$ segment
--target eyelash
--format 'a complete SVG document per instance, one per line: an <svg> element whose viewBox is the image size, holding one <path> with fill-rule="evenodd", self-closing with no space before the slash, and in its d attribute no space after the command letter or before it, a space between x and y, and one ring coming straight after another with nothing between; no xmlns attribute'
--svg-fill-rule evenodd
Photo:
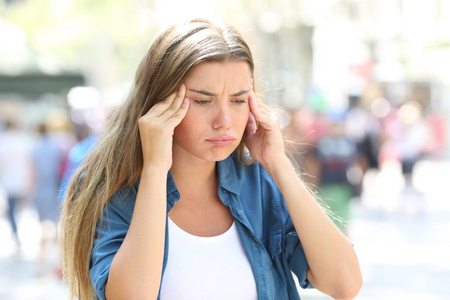
<svg viewBox="0 0 450 300"><path fill-rule="evenodd" d="M200 105L202 106L207 104L213 101L209 100L194 100L196 104Z"/></svg>
<svg viewBox="0 0 450 300"><path fill-rule="evenodd" d="M212 102L211 100L194 100L196 104L197 104L201 106L205 105ZM248 102L244 99L235 99L231 101L235 104L244 104Z"/></svg>
<svg viewBox="0 0 450 300"><path fill-rule="evenodd" d="M244 104L248 102L244 99L236 99L232 101L235 103L238 104Z"/></svg>

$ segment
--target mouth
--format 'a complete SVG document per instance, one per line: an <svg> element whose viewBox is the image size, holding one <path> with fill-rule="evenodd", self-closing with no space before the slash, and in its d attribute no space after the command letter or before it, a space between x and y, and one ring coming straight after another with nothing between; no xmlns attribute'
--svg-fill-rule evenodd
<svg viewBox="0 0 450 300"><path fill-rule="evenodd" d="M206 141L215 145L223 145L223 146L231 144L236 140L234 137L228 136L219 136L221 137L216 137L208 139L206 139Z"/></svg>

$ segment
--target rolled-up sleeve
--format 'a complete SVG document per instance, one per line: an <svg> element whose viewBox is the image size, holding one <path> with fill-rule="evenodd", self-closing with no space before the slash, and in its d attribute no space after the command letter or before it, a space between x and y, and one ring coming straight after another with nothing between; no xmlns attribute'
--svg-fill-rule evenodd
<svg viewBox="0 0 450 300"><path fill-rule="evenodd" d="M109 274L111 264L114 257L121 245L128 231L131 220L132 212L134 208L134 199L132 191L118 191L111 199L105 208L102 220L96 227L96 234L90 259L90 278L96 295L98 299L105 300L105 287Z"/></svg>
<svg viewBox="0 0 450 300"><path fill-rule="evenodd" d="M309 267L301 242L296 232L290 217L289 217L286 223L286 228L289 230L285 236L285 251L287 262L290 268L298 278L299 284L302 288L314 288L311 284L307 279L307 271Z"/></svg>
<svg viewBox="0 0 450 300"><path fill-rule="evenodd" d="M302 245L291 218L283 196L273 180L267 172L262 167L260 170L261 190L262 188L261 195L264 203L271 203L264 216L266 223L270 224L271 231L280 228L284 239L280 239L280 250L283 249L284 255L280 256L284 271L286 276L291 275L291 271L297 276L299 283L302 288L314 288L307 279L307 271L309 267Z"/></svg>

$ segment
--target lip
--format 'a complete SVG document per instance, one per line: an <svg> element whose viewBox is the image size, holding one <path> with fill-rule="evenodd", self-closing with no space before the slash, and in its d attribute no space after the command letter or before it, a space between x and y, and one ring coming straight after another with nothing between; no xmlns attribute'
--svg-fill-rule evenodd
<svg viewBox="0 0 450 300"><path fill-rule="evenodd" d="M234 137L228 136L219 136L221 137L217 137L206 139L206 141L215 145L221 145L223 146L231 144L236 140Z"/></svg>

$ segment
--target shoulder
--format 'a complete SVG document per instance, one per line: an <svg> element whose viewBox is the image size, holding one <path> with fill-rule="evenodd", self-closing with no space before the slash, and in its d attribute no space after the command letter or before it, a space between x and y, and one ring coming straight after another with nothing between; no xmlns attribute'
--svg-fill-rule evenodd
<svg viewBox="0 0 450 300"><path fill-rule="evenodd" d="M105 207L104 212L104 216L108 219L115 219L119 218L125 221L130 222L134 208L137 192L137 188L139 183L138 182L133 185L129 187L119 190L112 195L108 201Z"/></svg>

